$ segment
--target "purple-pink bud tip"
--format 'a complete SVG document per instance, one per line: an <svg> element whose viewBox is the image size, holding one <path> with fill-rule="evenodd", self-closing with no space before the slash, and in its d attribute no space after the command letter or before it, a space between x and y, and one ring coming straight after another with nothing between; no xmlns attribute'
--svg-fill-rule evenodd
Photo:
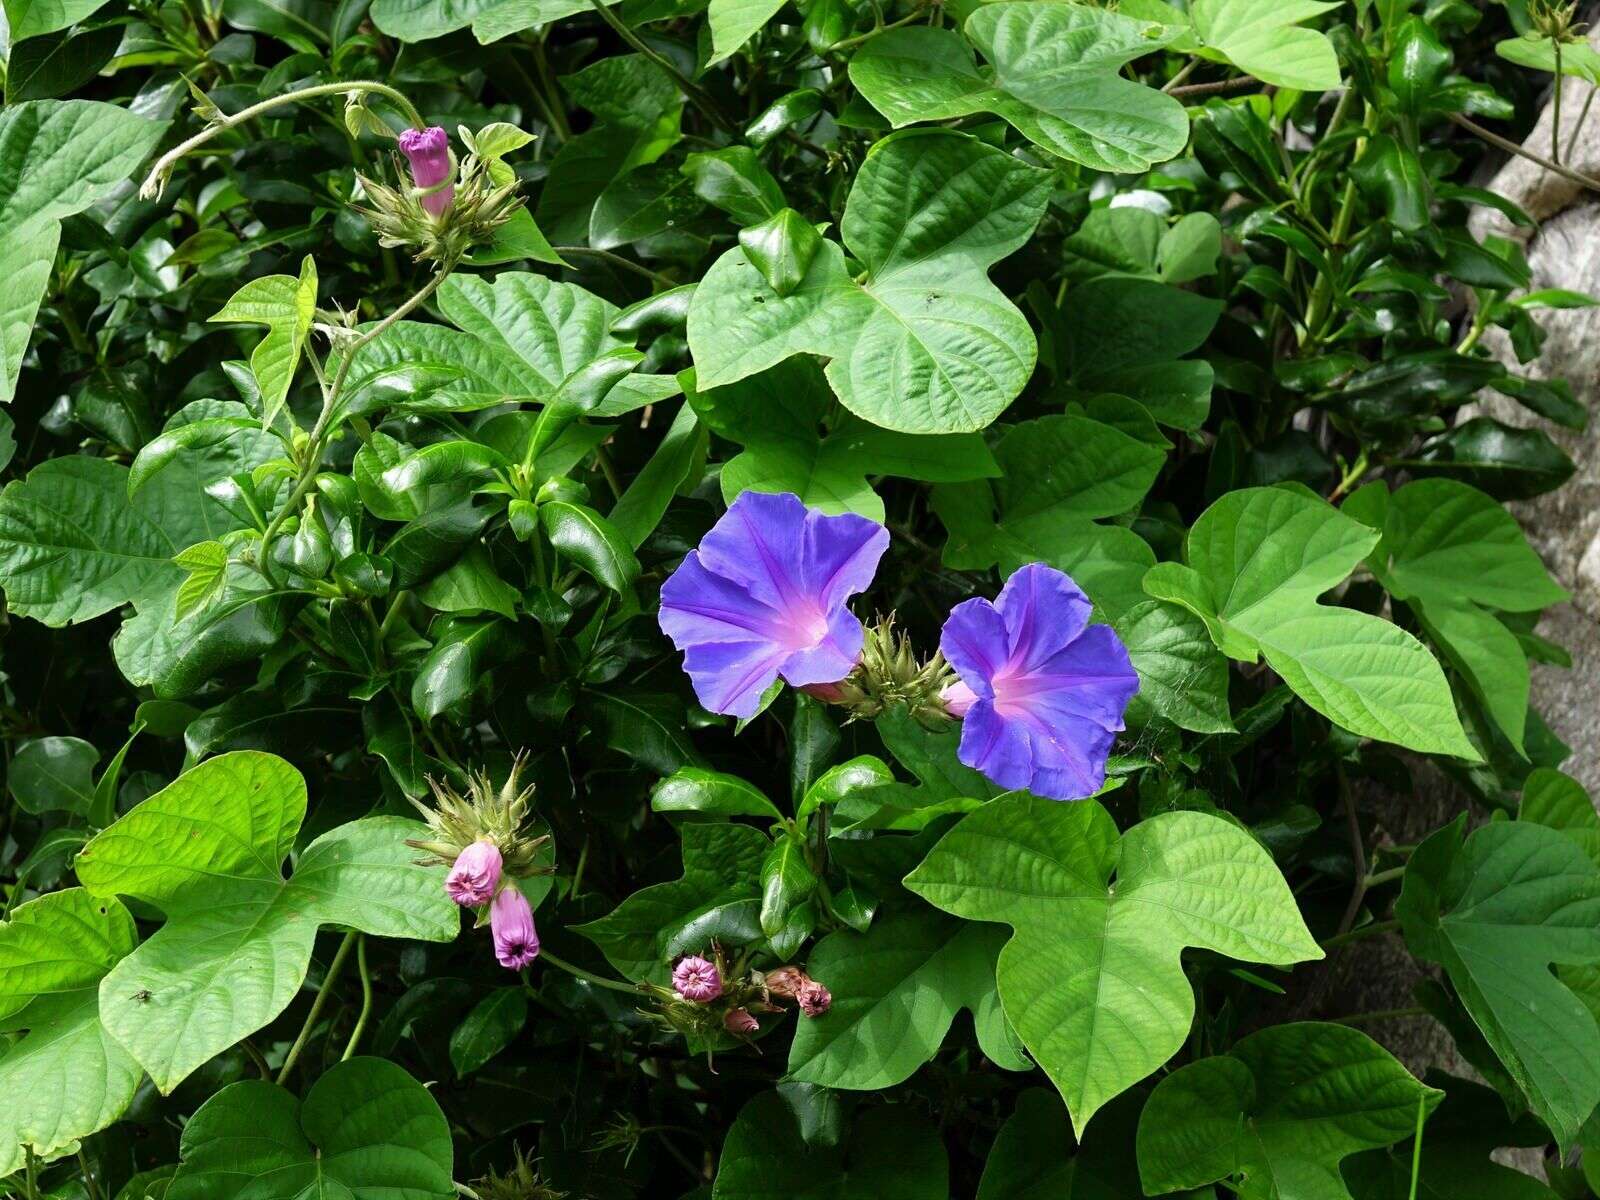
<svg viewBox="0 0 1600 1200"><path fill-rule="evenodd" d="M716 999L723 994L723 982L716 965L702 957L691 955L680 960L674 969L672 979L675 990L686 1000L699 1003L705 1003Z"/></svg>
<svg viewBox="0 0 1600 1200"><path fill-rule="evenodd" d="M452 171L446 130L436 125L424 129L409 129L399 134L398 147L408 160L414 184L419 188L431 188L446 181ZM439 216L449 208L453 200L454 188L451 186L421 197L422 208L434 216Z"/></svg>
<svg viewBox="0 0 1600 1200"><path fill-rule="evenodd" d="M500 850L491 840L480 839L463 849L456 859L445 879L446 891L455 903L464 907L476 907L488 902L493 898L501 876L503 862Z"/></svg>
<svg viewBox="0 0 1600 1200"><path fill-rule="evenodd" d="M946 711L953 717L959 719L964 718L966 714L978 697L967 684L958 680L942 689L940 698Z"/></svg>
<svg viewBox="0 0 1600 1200"><path fill-rule="evenodd" d="M759 1021L746 1009L741 1007L729 1010L724 1017L724 1026L726 1031L737 1036L749 1036L759 1031Z"/></svg>
<svg viewBox="0 0 1600 1200"><path fill-rule="evenodd" d="M796 999L801 1010L808 1017L820 1016L828 1010L831 1005L831 994L825 986L809 978L798 990Z"/></svg>
<svg viewBox="0 0 1600 1200"><path fill-rule="evenodd" d="M490 920L497 960L506 969L519 970L532 963L539 953L540 945L530 905L520 889L513 883L506 886L495 895L491 905Z"/></svg>

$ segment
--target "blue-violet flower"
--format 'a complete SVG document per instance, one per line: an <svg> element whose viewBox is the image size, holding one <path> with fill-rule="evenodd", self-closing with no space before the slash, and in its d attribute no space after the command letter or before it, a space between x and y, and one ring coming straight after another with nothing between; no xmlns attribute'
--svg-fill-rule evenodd
<svg viewBox="0 0 1600 1200"><path fill-rule="evenodd" d="M1108 625L1088 625L1092 604L1067 574L1037 562L1014 572L994 603L977 597L953 608L942 630L941 651L973 698L946 689L946 707L964 711L958 758L1003 788L1028 790L1042 797L1064 800L1087 797L1103 786L1106 762L1116 732L1124 728L1123 713L1140 685L1124 645Z"/></svg>
<svg viewBox="0 0 1600 1200"><path fill-rule="evenodd" d="M745 718L756 714L763 692L780 676L793 686L834 683L848 676L860 657L863 641L862 623L845 607L848 598L868 587L890 539L886 528L857 514L831 516L805 506L795 495L745 492L735 502L662 587L659 621L664 632L685 655L685 666L701 704L713 711Z"/></svg>

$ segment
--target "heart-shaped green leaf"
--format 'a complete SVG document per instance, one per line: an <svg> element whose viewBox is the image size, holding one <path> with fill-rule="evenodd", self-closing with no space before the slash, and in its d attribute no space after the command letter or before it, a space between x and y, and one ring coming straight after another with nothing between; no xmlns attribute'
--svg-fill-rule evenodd
<svg viewBox="0 0 1600 1200"><path fill-rule="evenodd" d="M1194 998L1179 959L1185 946L1197 946L1244 960L1282 965L1321 957L1272 858L1248 833L1220 818L1196 812L1168 812L1143 821L1121 837L1107 811L1094 800L1065 805L1016 793L997 799L963 819L905 880L906 886L939 907L967 919L1008 923L1015 931L1000 955L997 976L1002 1007L1026 1046L1062 1093L1079 1133L1103 1104L1161 1066L1180 1048L1193 1020Z"/></svg>
<svg viewBox="0 0 1600 1200"><path fill-rule="evenodd" d="M99 991L103 977L136 946L137 936L132 917L117 899L96 899L81 887L48 894L18 907L0 929L0 1031L27 1030L0 1058L0 1158L0 1178L22 1167L25 1145L37 1156L50 1156L115 1121L131 1101L142 1074L137 1063L101 1023Z"/></svg>
<svg viewBox="0 0 1600 1200"><path fill-rule="evenodd" d="M1177 32L1102 9L1029 0L1006 0L979 6L965 24L965 39L954 31L917 27L893 30L869 41L850 63L850 79L865 98L897 127L917 122L945 120L984 111L996 113L1039 146L1070 160L1101 171L1135 173L1180 154L1188 138L1188 120L1178 100L1119 75L1125 63L1162 49ZM991 65L978 68L967 42L975 45Z"/></svg>
<svg viewBox="0 0 1600 1200"><path fill-rule="evenodd" d="M987 269L1022 245L1043 213L1051 176L992 147L950 131L920 131L889 137L873 147L852 188L841 226L843 245L824 239L794 292L780 297L740 247L720 257L696 288L688 316L688 336L701 388L714 388L746 378L801 352L827 356L827 380L845 407L874 424L909 433L961 433L985 427L1021 392L1033 370L1037 344L1025 318L987 279ZM846 249L866 270L847 266Z"/></svg>
<svg viewBox="0 0 1600 1200"><path fill-rule="evenodd" d="M1307 1022L1274 1026L1238 1041L1226 1055L1197 1060L1166 1077L1155 1087L1140 1117L1137 1157L1146 1194L1158 1194L1227 1181L1243 1200L1351 1200L1339 1170L1342 1160L1355 1153L1387 1146L1410 1136L1417 1126L1419 1105L1431 1111L1443 1094L1418 1082L1392 1055L1362 1032L1342 1025Z"/></svg>
<svg viewBox="0 0 1600 1200"><path fill-rule="evenodd" d="M168 1200L439 1200L457 1195L452 1178L453 1148L448 1122L430 1092L398 1065L379 1058L361 1057L337 1064L319 1078L302 1101L283 1088L258 1080L239 1081L220 1090L196 1111L184 1128L180 1149L182 1162L165 1196Z"/></svg>
<svg viewBox="0 0 1600 1200"><path fill-rule="evenodd" d="M418 867L404 839L427 836L421 823L390 817L367 818L338 827L312 842L299 856L294 875L286 881L281 869L307 812L305 781L290 764L273 755L246 751L210 758L128 812L89 842L76 858L77 875L91 894L105 898L123 895L157 907L168 917L165 925L112 969L100 986L101 1021L166 1093L196 1068L276 1017L293 1000L307 972L317 931L323 923L344 926L379 936L449 941L460 931L459 911L443 890L440 871Z"/></svg>

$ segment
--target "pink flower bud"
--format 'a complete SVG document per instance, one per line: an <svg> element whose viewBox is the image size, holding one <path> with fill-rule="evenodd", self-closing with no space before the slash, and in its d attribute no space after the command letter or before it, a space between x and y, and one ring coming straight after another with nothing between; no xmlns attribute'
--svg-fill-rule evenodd
<svg viewBox="0 0 1600 1200"><path fill-rule="evenodd" d="M488 902L493 898L501 876L503 861L498 846L486 839L479 839L460 852L446 877L445 886L447 892L455 903L464 907L474 907Z"/></svg>
<svg viewBox="0 0 1600 1200"><path fill-rule="evenodd" d="M844 692L840 682L823 683L802 685L799 690L824 703L836 704L842 701L844 697Z"/></svg>
<svg viewBox="0 0 1600 1200"><path fill-rule="evenodd" d="M808 978L798 966L786 965L765 973L763 980L763 984L769 994L778 998L795 999L802 986L809 982Z"/></svg>
<svg viewBox="0 0 1600 1200"><path fill-rule="evenodd" d="M418 188L430 188L443 182L450 176L451 166L447 132L441 127L433 126L423 130L409 129L400 134L398 140L399 149L408 159L413 181ZM421 202L423 209L434 216L439 216L449 208L453 200L454 188L450 186L422 197Z"/></svg>
<svg viewBox="0 0 1600 1200"><path fill-rule="evenodd" d="M959 719L963 718L973 703L977 700L977 696L965 682L957 681L944 688L941 693L940 698L946 711L953 717Z"/></svg>
<svg viewBox="0 0 1600 1200"><path fill-rule="evenodd" d="M800 1008L807 1017L816 1017L826 1012L831 1004L831 994L825 986L809 978L799 989L796 998Z"/></svg>
<svg viewBox="0 0 1600 1200"><path fill-rule="evenodd" d="M672 979L674 989L685 999L693 1002L704 1003L717 999L723 993L723 983L717 967L703 957L691 955L680 960L674 969Z"/></svg>
<svg viewBox="0 0 1600 1200"><path fill-rule="evenodd" d="M539 953L540 945L529 902L514 882L501 889L495 896L491 904L490 919L497 959L502 966L514 970L519 970L533 962Z"/></svg>
<svg viewBox="0 0 1600 1200"><path fill-rule="evenodd" d="M759 1021L746 1009L741 1007L729 1010L724 1017L724 1028L731 1034L738 1036L747 1036L752 1035L759 1031Z"/></svg>

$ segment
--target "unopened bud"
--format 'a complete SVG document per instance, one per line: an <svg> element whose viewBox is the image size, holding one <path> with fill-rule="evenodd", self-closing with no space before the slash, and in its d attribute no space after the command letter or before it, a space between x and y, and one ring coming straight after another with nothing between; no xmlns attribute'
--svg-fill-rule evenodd
<svg viewBox="0 0 1600 1200"><path fill-rule="evenodd" d="M445 887L453 902L464 907L476 907L492 900L500 880L503 862L500 850L494 842L487 839L478 839L463 849L454 862L445 880Z"/></svg>
<svg viewBox="0 0 1600 1200"><path fill-rule="evenodd" d="M438 187L449 179L453 170L448 135L442 127L433 126L425 129L408 129L398 137L398 147L408 160L413 181L418 188L425 190L420 200L424 210L436 217L448 210L454 198L454 186Z"/></svg>
<svg viewBox="0 0 1600 1200"><path fill-rule="evenodd" d="M759 1023L756 1017L743 1007L729 1010L724 1017L724 1026L727 1032L736 1036L750 1036L759 1031Z"/></svg>
<svg viewBox="0 0 1600 1200"><path fill-rule="evenodd" d="M831 1005L831 994L825 986L813 980L808 979L798 992L796 998L800 1008L807 1017L817 1017L826 1012Z"/></svg>
<svg viewBox="0 0 1600 1200"><path fill-rule="evenodd" d="M490 921L497 960L507 969L520 970L533 962L539 953L540 945L530 905L519 888L512 884L500 890L491 903Z"/></svg>
<svg viewBox="0 0 1600 1200"><path fill-rule="evenodd" d="M799 991L809 980L802 969L793 965L786 965L765 973L762 983L767 992L773 996L786 999L796 999Z"/></svg>
<svg viewBox="0 0 1600 1200"><path fill-rule="evenodd" d="M690 955L680 960L674 969L672 979L674 988L683 999L698 1003L706 1003L720 997L723 992L723 981L715 964L700 956Z"/></svg>

